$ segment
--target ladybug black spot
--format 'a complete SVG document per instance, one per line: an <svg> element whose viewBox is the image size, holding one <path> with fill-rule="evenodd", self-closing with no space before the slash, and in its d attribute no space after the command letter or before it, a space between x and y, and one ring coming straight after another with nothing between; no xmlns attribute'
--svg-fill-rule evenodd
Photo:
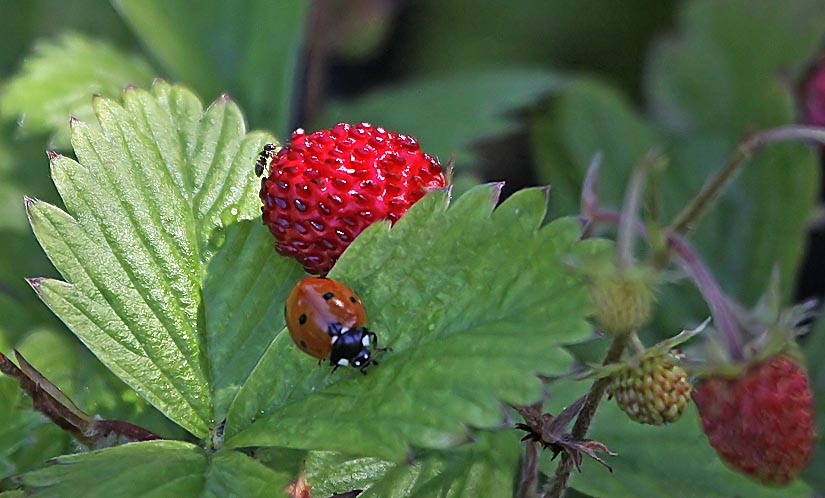
<svg viewBox="0 0 825 498"><path fill-rule="evenodd" d="M306 349L307 345L305 341L304 340L300 340L300 346L302 349Z"/></svg>
<svg viewBox="0 0 825 498"><path fill-rule="evenodd" d="M329 300L333 298L334 297L334 293L332 292L326 292L326 293L322 295L323 299L325 300Z"/></svg>
<svg viewBox="0 0 825 498"><path fill-rule="evenodd" d="M357 302L357 298L354 296L350 296L349 300L353 303L356 303Z"/></svg>
<svg viewBox="0 0 825 498"><path fill-rule="evenodd" d="M305 314L301 314L299 318L299 323L300 325L304 325L307 321L307 315Z"/></svg>

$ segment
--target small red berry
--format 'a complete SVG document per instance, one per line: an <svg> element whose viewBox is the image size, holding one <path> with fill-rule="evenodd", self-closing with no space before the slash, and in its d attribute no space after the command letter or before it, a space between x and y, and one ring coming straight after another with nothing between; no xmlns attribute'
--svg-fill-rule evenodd
<svg viewBox="0 0 825 498"><path fill-rule="evenodd" d="M808 376L802 366L787 355L779 354L750 366L740 377L730 378L714 376L703 381L693 396L701 417L703 428L711 444L722 458L734 467L763 483L777 485L786 483L793 479L807 466L812 453L815 431L812 396Z"/></svg>
<svg viewBox="0 0 825 498"><path fill-rule="evenodd" d="M310 274L323 274L328 272L349 244L368 226L378 220L387 219L394 223L428 191L446 185L442 167L436 159L421 151L418 142L413 138L364 123L353 125L341 123L328 130L320 130L308 135L300 128L292 134L291 143L277 151L270 160L268 175L263 177L260 194L264 222L276 238L276 249L280 254L296 258ZM271 148L263 150L261 159L256 166L256 172L263 174L268 156L275 151Z"/></svg>

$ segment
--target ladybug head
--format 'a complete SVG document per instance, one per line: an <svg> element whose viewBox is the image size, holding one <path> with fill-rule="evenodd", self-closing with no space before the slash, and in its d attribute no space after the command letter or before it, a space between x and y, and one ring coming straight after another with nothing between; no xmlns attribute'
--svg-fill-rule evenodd
<svg viewBox="0 0 825 498"><path fill-rule="evenodd" d="M377 342L377 337L375 333L364 327L357 327L352 329L344 331L339 335L333 337L333 344L330 356L330 363L333 367L333 371L341 366L351 366L366 374L366 368L372 364L378 365L378 362L372 359L372 351L371 347ZM376 352L386 350L383 348L376 348Z"/></svg>
<svg viewBox="0 0 825 498"><path fill-rule="evenodd" d="M371 358L371 353L368 347L364 346L359 352L350 362L353 367L357 368L363 372L370 364L375 362ZM363 338L367 340L367 337Z"/></svg>

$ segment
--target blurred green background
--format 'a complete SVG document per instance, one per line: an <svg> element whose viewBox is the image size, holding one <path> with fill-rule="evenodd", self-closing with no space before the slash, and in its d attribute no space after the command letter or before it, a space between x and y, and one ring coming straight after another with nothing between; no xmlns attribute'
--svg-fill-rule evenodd
<svg viewBox="0 0 825 498"><path fill-rule="evenodd" d="M23 279L56 274L29 230L22 200L25 194L61 205L50 181L46 149L69 155L68 115L92 121L91 94L116 97L127 83L148 87L155 76L189 86L207 102L226 92L239 102L251 128L267 129L286 140L291 129L327 127L339 121L368 121L418 137L424 149L446 162L454 157L456 191L482 181L507 180L506 194L526 185L553 184L552 215L575 214L584 169L596 151L604 154L602 191L606 205L618 207L628 173L650 147L658 146L672 159L660 185L663 220L677 211L711 172L722 165L744 132L795 122L799 105L798 84L823 47L825 9L815 0L772 1L516 0L425 0L222 1L100 0L0 0L0 267L0 351L17 348L85 410L107 417L127 419L169 437L186 437L98 363L44 307ZM772 148L752 163L720 201L720 209L706 219L694 241L728 293L750 305L762 291L775 264L782 270L786 302L821 295L825 287L824 236L808 224L819 203L819 152L796 145ZM45 459L74 449L68 438L31 411L11 380L0 378L0 478L40 466ZM664 337L703 320L708 311L688 285L679 284L661 294L660 317L648 333ZM824 332L806 343L808 354L825 354ZM814 367L811 372L819 393L825 391L825 370ZM810 479L825 488L820 475Z"/></svg>

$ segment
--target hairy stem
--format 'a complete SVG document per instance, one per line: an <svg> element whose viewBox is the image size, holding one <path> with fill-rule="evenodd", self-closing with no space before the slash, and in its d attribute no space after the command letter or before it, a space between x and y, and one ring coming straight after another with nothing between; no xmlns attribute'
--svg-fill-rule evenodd
<svg viewBox="0 0 825 498"><path fill-rule="evenodd" d="M741 330L727 300L710 272L690 245L682 237L672 234L668 238L668 243L676 255L676 259L682 267L690 276L710 308L716 328L720 331L725 341L727 349L733 360L740 361L744 359L744 343Z"/></svg>
<svg viewBox="0 0 825 498"><path fill-rule="evenodd" d="M745 138L740 143L736 150L721 169L709 177L705 184L686 207L675 218L668 229L668 233L681 234L687 234L695 229L696 223L707 210L712 202L717 198L722 188L740 167L763 146L770 143L783 141L825 143L825 128L793 125L789 125L763 131Z"/></svg>
<svg viewBox="0 0 825 498"><path fill-rule="evenodd" d="M645 157L639 167L635 168L628 185L622 210L622 219L629 220L635 220L643 196L647 176L660 157L656 150L651 150ZM625 269L632 267L634 262L633 253L633 245L636 233L632 222L619 223L616 244L616 251L620 268Z"/></svg>
<svg viewBox="0 0 825 498"><path fill-rule="evenodd" d="M646 348L637 334L633 333L631 336L631 345L633 349L636 354L643 354L646 350Z"/></svg>
<svg viewBox="0 0 825 498"><path fill-rule="evenodd" d="M591 386L584 404L573 426L572 435L574 439L583 439L586 435L598 407L610 382L609 376L595 380ZM567 488L573 465L573 460L564 453L548 488L544 491L543 498L560 498ZM630 334L615 336L603 362L604 365L619 361L624 350L630 338Z"/></svg>
<svg viewBox="0 0 825 498"><path fill-rule="evenodd" d="M526 441L523 458L521 473L517 495L518 498L537 498L538 473L539 449L539 444L534 441Z"/></svg>

